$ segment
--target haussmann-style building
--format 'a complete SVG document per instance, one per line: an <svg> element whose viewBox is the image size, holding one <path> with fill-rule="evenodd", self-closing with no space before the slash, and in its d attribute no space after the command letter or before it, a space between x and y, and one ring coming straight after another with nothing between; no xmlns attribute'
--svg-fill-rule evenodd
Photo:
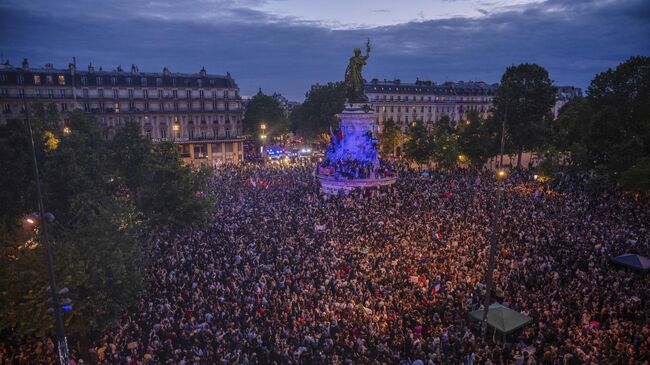
<svg viewBox="0 0 650 365"><path fill-rule="evenodd" d="M58 110L64 121L71 110L79 109L96 117L109 135L131 118L140 124L142 134L154 142L169 141L176 143L185 162L195 165L217 165L225 163L239 164L243 160L242 108L238 85L228 72L225 76L208 74L204 67L197 73L173 73L165 67L162 72L140 72L134 64L128 72L119 67L114 71L95 70L91 63L85 70L78 69L73 62L67 69L56 69L49 63L43 68L30 68L26 58L20 67L13 67L8 61L0 65L0 124L12 118L20 118L25 105L37 102Z"/></svg>

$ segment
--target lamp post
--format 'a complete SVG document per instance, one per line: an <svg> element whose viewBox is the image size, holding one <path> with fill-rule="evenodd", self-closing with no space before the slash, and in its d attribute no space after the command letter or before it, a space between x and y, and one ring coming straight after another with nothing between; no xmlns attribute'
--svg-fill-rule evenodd
<svg viewBox="0 0 650 365"><path fill-rule="evenodd" d="M54 307L54 311L57 341L58 360L60 365L69 365L70 361L68 347L59 305L59 301L58 297L59 293L56 284L52 248L49 240L47 228L47 219L48 215L46 215L42 197L42 193L38 165L35 152L35 147L32 128L29 119L29 113L26 101L23 99L25 111L25 122L27 126L31 143L32 159L36 183L38 210L39 208L39 217L38 221L43 242L47 264L50 290ZM37 222L32 218L27 218L27 222L32 224Z"/></svg>
<svg viewBox="0 0 650 365"><path fill-rule="evenodd" d="M266 127L267 129L266 123L262 122L260 125L261 133L260 138L262 141L262 158L264 163L266 161L265 154L266 156L265 146L267 135L265 134L266 132Z"/></svg>
<svg viewBox="0 0 650 365"><path fill-rule="evenodd" d="M506 100L505 112L502 121L502 132L500 146L499 166L496 172L497 181L496 188L496 205L494 213L490 243L486 283L486 289L481 331L481 337L485 340L487 331L488 315L491 298L491 292L493 284L493 273L495 264L495 260L498 232L499 226L498 222L500 217L501 209L501 204L502 186L503 180L507 177L507 173L503 168L503 161L505 138L505 126L508 108L508 104Z"/></svg>

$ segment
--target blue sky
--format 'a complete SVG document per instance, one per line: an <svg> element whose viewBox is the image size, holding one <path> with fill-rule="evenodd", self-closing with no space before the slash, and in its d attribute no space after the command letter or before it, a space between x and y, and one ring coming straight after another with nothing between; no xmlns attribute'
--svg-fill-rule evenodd
<svg viewBox="0 0 650 365"><path fill-rule="evenodd" d="M435 81L480 80L497 83L506 66L523 62L534 62L546 67L555 83L586 87L595 74L615 66L634 54L650 55L650 1L640 0L437 0L192 0L118 0L108 1L86 0L0 0L0 53L14 65L26 56L32 65L51 63L64 68L74 55L83 68L90 62L105 69L114 69L119 64L128 69L133 62L143 71L160 71L166 66L173 71L196 72L203 66L211 73L224 74L228 70L239 84L244 95L254 94L260 86L266 92L279 92L294 100L301 100L311 84L342 79L347 60L353 48L362 45L369 36L374 47L364 74L366 78L414 80L418 77Z"/></svg>

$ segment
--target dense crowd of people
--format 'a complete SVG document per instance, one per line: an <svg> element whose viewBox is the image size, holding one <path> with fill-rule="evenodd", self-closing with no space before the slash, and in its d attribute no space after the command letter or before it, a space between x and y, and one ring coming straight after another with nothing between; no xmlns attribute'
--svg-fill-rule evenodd
<svg viewBox="0 0 650 365"><path fill-rule="evenodd" d="M159 232L153 242L152 261L147 269L148 291L112 330L107 331L83 359L86 364L524 364L648 364L650 345L649 276L610 264L610 256L630 251L648 256L650 210L647 204L616 194L593 197L577 192L545 191L528 176L512 174L505 183L493 295L495 300L534 319L527 326L505 337L490 330L487 340L480 339L479 323L467 316L469 311L481 308L484 296L489 234L495 201L495 182L490 176L459 172L453 175L430 174L427 178L402 166L396 185L371 194L357 191L346 197L321 196L312 166L276 167L247 167L219 169L210 185L217 202L211 225L182 232ZM26 364L16 352L3 352L3 364ZM41 341L39 355L52 347ZM23 349L37 348L32 342ZM263 180L265 184L245 183Z"/></svg>
<svg viewBox="0 0 650 365"><path fill-rule="evenodd" d="M388 177L393 175L392 171L388 164L382 160L378 160L374 162L370 160L348 159L335 160L335 161L325 158L320 165L319 173L325 175L330 175L336 178L355 179L364 179L371 178L375 179Z"/></svg>

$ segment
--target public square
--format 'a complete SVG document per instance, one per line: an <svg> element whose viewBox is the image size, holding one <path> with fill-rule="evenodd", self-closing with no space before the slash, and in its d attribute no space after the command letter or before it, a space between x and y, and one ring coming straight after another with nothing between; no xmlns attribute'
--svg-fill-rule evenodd
<svg viewBox="0 0 650 365"><path fill-rule="evenodd" d="M391 190L369 194L354 193L344 198L321 196L311 166L273 167L227 168L211 180L210 191L219 203L210 224L206 229L175 232L160 231L155 234L152 265L147 271L150 295L141 299L114 330L107 331L95 345L91 364L103 359L109 363L124 363L125 359L150 359L150 363L249 364L260 363L343 364L452 363L508 364L535 356L543 364L642 363L647 360L650 328L637 320L648 316L648 277L611 263L609 257L648 241L649 208L627 197L612 194L595 200L581 192L547 191L528 174L511 175L505 184L502 230L495 275L495 300L534 318L528 325L508 336L508 345L490 328L487 345L478 338L478 323L467 314L481 305L495 183L489 174L462 173L426 177L400 166L401 178ZM22 352L45 351L40 343L25 343Z"/></svg>

